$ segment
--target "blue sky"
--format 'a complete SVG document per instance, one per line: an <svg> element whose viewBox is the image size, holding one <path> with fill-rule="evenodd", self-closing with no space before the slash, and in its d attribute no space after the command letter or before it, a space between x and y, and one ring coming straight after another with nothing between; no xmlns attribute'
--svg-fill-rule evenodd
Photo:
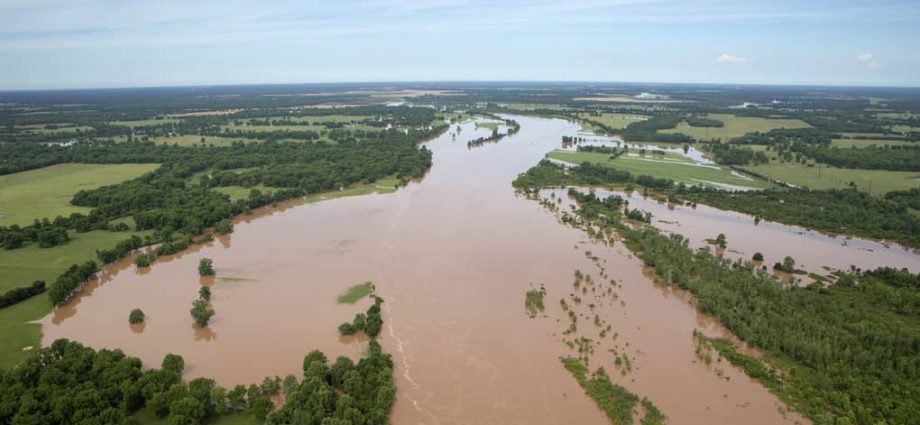
<svg viewBox="0 0 920 425"><path fill-rule="evenodd" d="M801 84L920 86L920 0L759 1L691 0L568 0L504 1L464 0L351 0L328 1L168 0L0 0L0 89L23 89L362 81L522 80Z"/></svg>

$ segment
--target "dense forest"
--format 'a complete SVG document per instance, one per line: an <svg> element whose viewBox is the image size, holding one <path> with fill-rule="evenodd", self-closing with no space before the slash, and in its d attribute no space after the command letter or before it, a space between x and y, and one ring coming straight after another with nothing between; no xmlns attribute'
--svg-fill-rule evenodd
<svg viewBox="0 0 920 425"><path fill-rule="evenodd" d="M635 228L622 222L619 209L592 195L569 191L579 204L578 215L602 228L615 229L623 238L628 247L657 272L660 282L687 290L696 296L695 304L702 312L714 315L741 340L763 351L772 368L752 367L753 358L745 358L746 370L759 372L753 375L817 424L911 424L920 414L920 276L904 270L883 269L839 276L836 284L827 287L817 284L804 288L785 287L749 262L738 262L723 258L707 249L693 250L686 239L678 235L668 236L649 226Z"/></svg>

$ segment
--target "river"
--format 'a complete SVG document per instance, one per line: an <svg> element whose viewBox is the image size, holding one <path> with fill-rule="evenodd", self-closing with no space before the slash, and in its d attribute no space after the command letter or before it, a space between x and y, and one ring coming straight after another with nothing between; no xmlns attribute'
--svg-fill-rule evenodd
<svg viewBox="0 0 920 425"><path fill-rule="evenodd" d="M119 348L155 367L168 351L185 357L187 378L209 376L226 386L261 381L265 375L299 374L304 354L318 348L332 358L339 355L359 357L367 342L340 338L335 329L369 304L337 305L335 296L351 285L370 280L384 299L383 347L394 356L398 391L392 419L395 424L603 424L609 421L560 363L559 357L578 354L562 342L569 321L558 300L570 295L576 269L615 289L615 299L599 297L594 310L617 336L600 338L588 319L579 321L580 334L597 340L590 366L604 366L617 383L654 402L674 424L746 423L751 425L802 422L796 414L784 414L777 398L726 362L706 365L696 357L692 331L697 328L712 336L729 336L711 319L696 312L684 294L654 285L640 261L619 244L609 247L592 242L583 232L560 224L555 214L537 203L517 195L509 183L559 145L561 136L577 134L578 125L560 120L514 116L521 125L520 133L470 150L465 141L491 133L466 122L455 138L456 127L426 144L434 152L434 165L425 177L392 194L343 198L313 203L292 202L239 218L232 234L171 257L158 259L149 270L137 270L129 259L108 267L70 302L43 319L43 345L63 336L96 347ZM207 329L195 329L188 312L201 284L212 286L215 315ZM524 292L541 284L547 289L546 312L531 320L524 312ZM198 260L205 256L213 259L218 277L204 280L197 273ZM132 328L126 319L133 308L141 308L148 316L143 328ZM631 372L618 373L612 350L630 357ZM740 237L730 234L728 247L741 246Z"/></svg>

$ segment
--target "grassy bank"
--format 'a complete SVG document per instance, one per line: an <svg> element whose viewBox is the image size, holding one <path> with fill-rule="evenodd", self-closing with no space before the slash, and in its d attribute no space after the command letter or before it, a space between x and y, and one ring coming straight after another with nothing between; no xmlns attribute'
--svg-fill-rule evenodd
<svg viewBox="0 0 920 425"><path fill-rule="evenodd" d="M678 157L673 154L663 156L648 154L641 156L622 155L613 160L609 159L610 155L601 153L554 151L547 155L551 158L574 164L587 162L626 171L636 175L648 175L658 178L664 178L690 185L700 185L717 186L723 184L759 189L773 187L771 183L761 180L750 180L732 175L731 170L726 167L699 164L685 157Z"/></svg>

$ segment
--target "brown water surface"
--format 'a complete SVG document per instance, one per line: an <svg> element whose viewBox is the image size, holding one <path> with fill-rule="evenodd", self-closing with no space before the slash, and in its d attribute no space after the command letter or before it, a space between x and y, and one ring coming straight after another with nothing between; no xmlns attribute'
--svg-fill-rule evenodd
<svg viewBox="0 0 920 425"><path fill-rule="evenodd" d="M714 321L697 313L683 295L654 285L638 260L620 246L611 248L591 242L582 231L558 224L556 216L535 202L516 196L509 183L558 145L562 135L575 135L579 127L566 121L515 117L522 127L517 135L469 151L465 141L490 133L467 122L457 138L448 132L427 144L434 152L434 167L424 179L392 194L344 198L308 204L288 204L239 219L233 235L155 262L149 270L138 272L128 259L107 269L71 302L43 319L45 344L63 336L97 347L121 348L153 367L170 351L186 359L186 378L210 376L224 386L261 381L265 375L299 374L304 354L317 347L331 356L359 356L367 341L339 338L335 327L369 305L367 300L354 305L336 305L336 295L352 285L371 279L384 300L385 329L380 342L394 355L398 393L392 421L397 424L603 424L609 421L559 363L560 356L578 354L561 342L569 321L558 302L570 293L575 269L615 289L616 297L596 297L594 310L617 335L599 338L584 305L580 306L579 333L598 341L590 366L604 366L616 382L651 400L676 424L746 423L755 424L793 423L795 415L784 417L776 398L736 369L725 364L706 366L694 355L693 329L700 329L711 335L727 335ZM211 284L216 314L206 329L195 328L188 312L201 284ZM524 312L524 292L542 284L547 289L546 312L531 320ZM196 266L201 257L213 258L218 275L213 281L200 281ZM130 328L127 318L132 308L142 308L147 318L143 329ZM629 356L633 371L619 374L611 350ZM729 248L740 237L729 235Z"/></svg>
<svg viewBox="0 0 920 425"><path fill-rule="evenodd" d="M770 268L774 263L783 261L784 257L791 256L796 262L796 268L814 273L826 275L829 269L848 270L853 266L864 270L884 266L909 269L920 273L920 254L896 244L887 244L863 239L829 235L800 227L767 221L756 223L753 216L731 211L726 211L704 205L694 207L661 203L651 198L645 198L638 192L627 193L596 190L597 196L604 196L614 193L628 200L630 208L636 208L652 213L654 226L668 232L678 233L690 239L692 246L699 247L709 245L707 239L715 239L719 233L725 234L727 242L726 257L750 260L755 252L761 252L764 256L764 264Z"/></svg>

